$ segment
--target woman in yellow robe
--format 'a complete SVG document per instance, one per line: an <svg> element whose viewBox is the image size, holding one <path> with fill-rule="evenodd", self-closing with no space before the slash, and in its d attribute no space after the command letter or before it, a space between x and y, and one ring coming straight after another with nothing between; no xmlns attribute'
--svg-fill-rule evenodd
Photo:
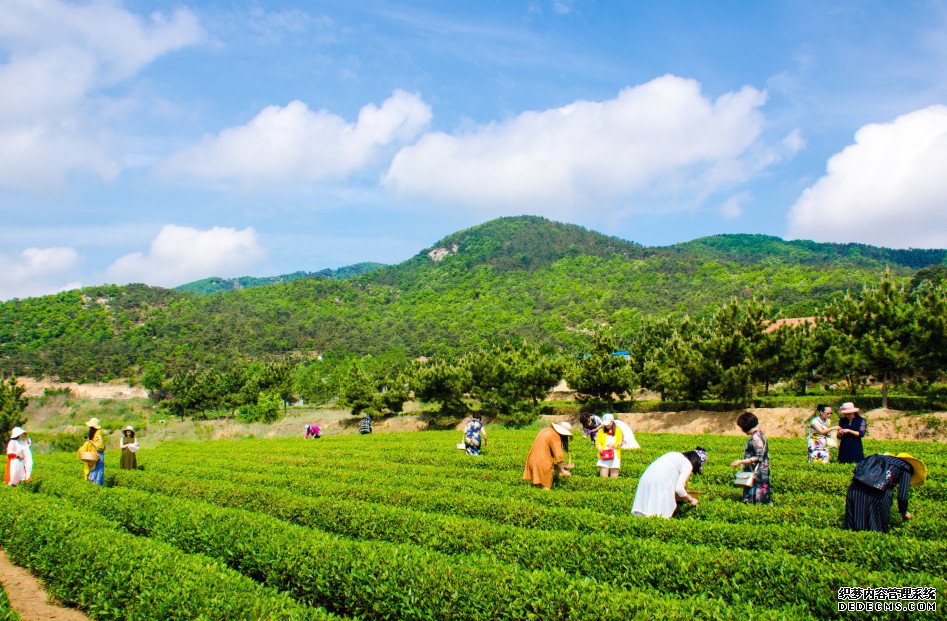
<svg viewBox="0 0 947 621"><path fill-rule="evenodd" d="M104 486L104 454L105 446L100 423L98 418L92 418L84 424L89 428L88 437L88 441L92 443L99 456L99 460L92 465L88 462L84 462L83 478L88 480L100 486Z"/></svg>

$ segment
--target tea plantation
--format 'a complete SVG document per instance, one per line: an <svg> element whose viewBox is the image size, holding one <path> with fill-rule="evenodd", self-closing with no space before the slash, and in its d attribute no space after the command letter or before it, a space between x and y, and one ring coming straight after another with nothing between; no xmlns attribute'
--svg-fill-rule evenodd
<svg viewBox="0 0 947 621"><path fill-rule="evenodd" d="M324 437L318 440L253 440L166 444L139 453L140 471L118 470L116 450L106 451L106 488L81 481L81 465L72 454L37 455L33 483L0 491L0 542L13 560L41 577L55 596L97 619L335 619L811 619L867 617L836 611L839 587L934 587L941 599L947 590L947 490L942 476L947 460L942 444L866 441L866 452L907 451L926 461L931 473L926 485L911 492L912 521L894 515L890 534L852 533L840 528L852 466L807 464L803 439L770 439L774 506L744 506L730 479L745 442L741 437L637 434L643 449L625 452L620 480L598 479L593 446L580 438L572 439L573 477L558 481L551 491L535 489L519 479L535 430L490 429L490 444L479 458L454 449L459 431ZM704 476L693 476L689 486L699 493L699 507L681 507L674 519L634 518L629 513L638 477L652 460L668 451L688 451L698 443L709 450ZM934 618L938 613L873 613L872 618Z"/></svg>

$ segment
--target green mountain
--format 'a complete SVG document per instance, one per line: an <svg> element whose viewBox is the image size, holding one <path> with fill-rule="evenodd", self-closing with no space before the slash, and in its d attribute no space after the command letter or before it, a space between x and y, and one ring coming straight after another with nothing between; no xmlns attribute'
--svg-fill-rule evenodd
<svg viewBox="0 0 947 621"><path fill-rule="evenodd" d="M160 361L170 368L219 364L240 359L290 355L303 357L331 350L378 354L397 350L408 355L457 354L480 345L524 338L548 348L582 351L588 344L589 334L604 323L613 326L619 341L627 341L647 316L658 314L706 314L733 296L765 298L789 316L809 315L828 299L877 281L886 268L905 286L921 268L944 265L947 250L895 250L858 245L821 244L756 235L722 235L667 247L646 247L575 226L535 217L499 218L448 236L403 262L342 280L314 276L206 295L134 285L91 288L0 304L0 371L26 375L56 374L64 378L89 379L127 375L150 361Z"/></svg>
<svg viewBox="0 0 947 621"><path fill-rule="evenodd" d="M370 262L363 262L335 269L326 269L316 272L297 271L292 273L269 277L256 277L246 276L230 279L215 277L207 278L177 286L175 290L202 295L206 295L263 286L306 278L315 278L320 277L338 280L360 275L384 267L385 264Z"/></svg>

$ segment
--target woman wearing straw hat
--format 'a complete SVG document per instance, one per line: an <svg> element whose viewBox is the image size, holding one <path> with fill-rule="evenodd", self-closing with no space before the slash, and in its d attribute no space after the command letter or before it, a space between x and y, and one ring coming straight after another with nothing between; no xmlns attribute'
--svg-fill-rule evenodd
<svg viewBox="0 0 947 621"><path fill-rule="evenodd" d="M838 438L839 442L838 463L857 463L864 459L862 440L867 431L867 423L860 415L860 410L851 402L844 402L838 411L842 416L839 422Z"/></svg>
<svg viewBox="0 0 947 621"><path fill-rule="evenodd" d="M910 488L922 486L927 476L927 467L923 462L907 453L900 453L896 456L886 453L882 455L871 455L856 467L854 476L847 492L845 512L845 528L852 530L866 530L887 533L889 529L890 512L893 500L893 487L898 486L898 511L906 521L913 516L908 510L908 500Z"/></svg>
<svg viewBox="0 0 947 621"><path fill-rule="evenodd" d="M87 441L93 445L99 457L99 458L92 467L88 461L84 462L84 470L83 475L85 479L98 485L104 486L104 456L105 446L100 422L98 418L94 417L85 423L88 428Z"/></svg>
<svg viewBox="0 0 947 621"><path fill-rule="evenodd" d="M523 476L523 480L531 481L534 485L547 489L551 489L553 481L554 471L567 478L572 475L564 464L564 452L568 450L568 441L572 435L571 424L567 422L560 422L551 425L538 433L532 445L526 461Z"/></svg>
<svg viewBox="0 0 947 621"><path fill-rule="evenodd" d="M649 465L639 480L632 507L632 514L639 517L652 516L671 517L676 509L678 501L685 501L696 507L699 501L686 490L687 482L692 473L701 474L703 465L707 458L706 450L698 446L693 450L682 453L674 452L665 453Z"/></svg>
<svg viewBox="0 0 947 621"><path fill-rule="evenodd" d="M135 432L132 426L129 425L123 429L120 439L120 446L121 452L120 469L137 469L137 460L136 453L138 449L138 444Z"/></svg>
<svg viewBox="0 0 947 621"><path fill-rule="evenodd" d="M30 461L30 471L32 459L30 452L28 435L26 431L20 427L14 427L11 431L11 436L6 448L7 459L4 479L5 485L16 486L21 482L29 480L30 476L26 463Z"/></svg>

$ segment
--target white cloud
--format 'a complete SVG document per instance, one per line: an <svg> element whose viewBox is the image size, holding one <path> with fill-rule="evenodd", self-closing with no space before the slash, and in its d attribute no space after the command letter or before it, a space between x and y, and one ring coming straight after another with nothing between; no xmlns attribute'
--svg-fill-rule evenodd
<svg viewBox="0 0 947 621"><path fill-rule="evenodd" d="M4 300L16 297L20 298L38 296L78 287L80 283L68 281L79 262L79 255L76 250L70 247L52 247L44 248L32 247L24 250L19 255L10 255L0 254L0 299Z"/></svg>
<svg viewBox="0 0 947 621"><path fill-rule="evenodd" d="M185 176L211 182L234 182L245 185L270 184L290 182L309 182L343 178L374 162L387 147L414 139L431 121L431 109L419 96L398 90L378 107L370 103L362 108L355 123L348 123L342 118L325 110L311 111L305 103L297 100L284 107L268 106L246 125L229 128L173 155L160 169L161 173Z"/></svg>
<svg viewBox="0 0 947 621"><path fill-rule="evenodd" d="M77 171L110 179L120 171L119 158L110 151L114 140L99 126L100 111L115 93L104 94L103 88L111 89L130 78L159 56L202 40L203 33L194 15L181 8L169 16L154 11L146 20L123 9L117 2L97 1L78 4L49 0L11 0L3 3L3 17L0 24L0 84L0 185L32 189L61 184L68 173Z"/></svg>
<svg viewBox="0 0 947 621"><path fill-rule="evenodd" d="M558 216L569 215L577 211L608 211L637 194L671 196L685 192L699 197L746 179L761 158L748 152L760 135L763 119L759 109L765 102L766 94L749 86L711 101L702 95L699 82L669 75L621 91L616 98L605 101L579 101L557 109L525 112L506 122L488 124L462 134L430 133L412 146L405 147L395 157L383 181L386 186L397 193L494 212L507 209Z"/></svg>
<svg viewBox="0 0 947 621"><path fill-rule="evenodd" d="M730 197L721 204L719 210L722 217L729 220L739 218L743 213L743 206L752 199L752 193L748 192L742 192Z"/></svg>
<svg viewBox="0 0 947 621"><path fill-rule="evenodd" d="M215 227L204 230L168 224L164 226L152 242L148 253L136 252L117 259L107 270L109 277L118 283L141 282L148 284L170 287L210 276L236 276L239 271L248 269L262 259L265 253L258 241L255 230L249 227L242 230L223 227Z"/></svg>
<svg viewBox="0 0 947 621"><path fill-rule="evenodd" d="M823 241L858 242L891 247L947 247L947 106L936 105L900 116L890 123L865 125L857 131L854 143L829 159L826 175L804 191L789 213L789 232L792 237Z"/></svg>

